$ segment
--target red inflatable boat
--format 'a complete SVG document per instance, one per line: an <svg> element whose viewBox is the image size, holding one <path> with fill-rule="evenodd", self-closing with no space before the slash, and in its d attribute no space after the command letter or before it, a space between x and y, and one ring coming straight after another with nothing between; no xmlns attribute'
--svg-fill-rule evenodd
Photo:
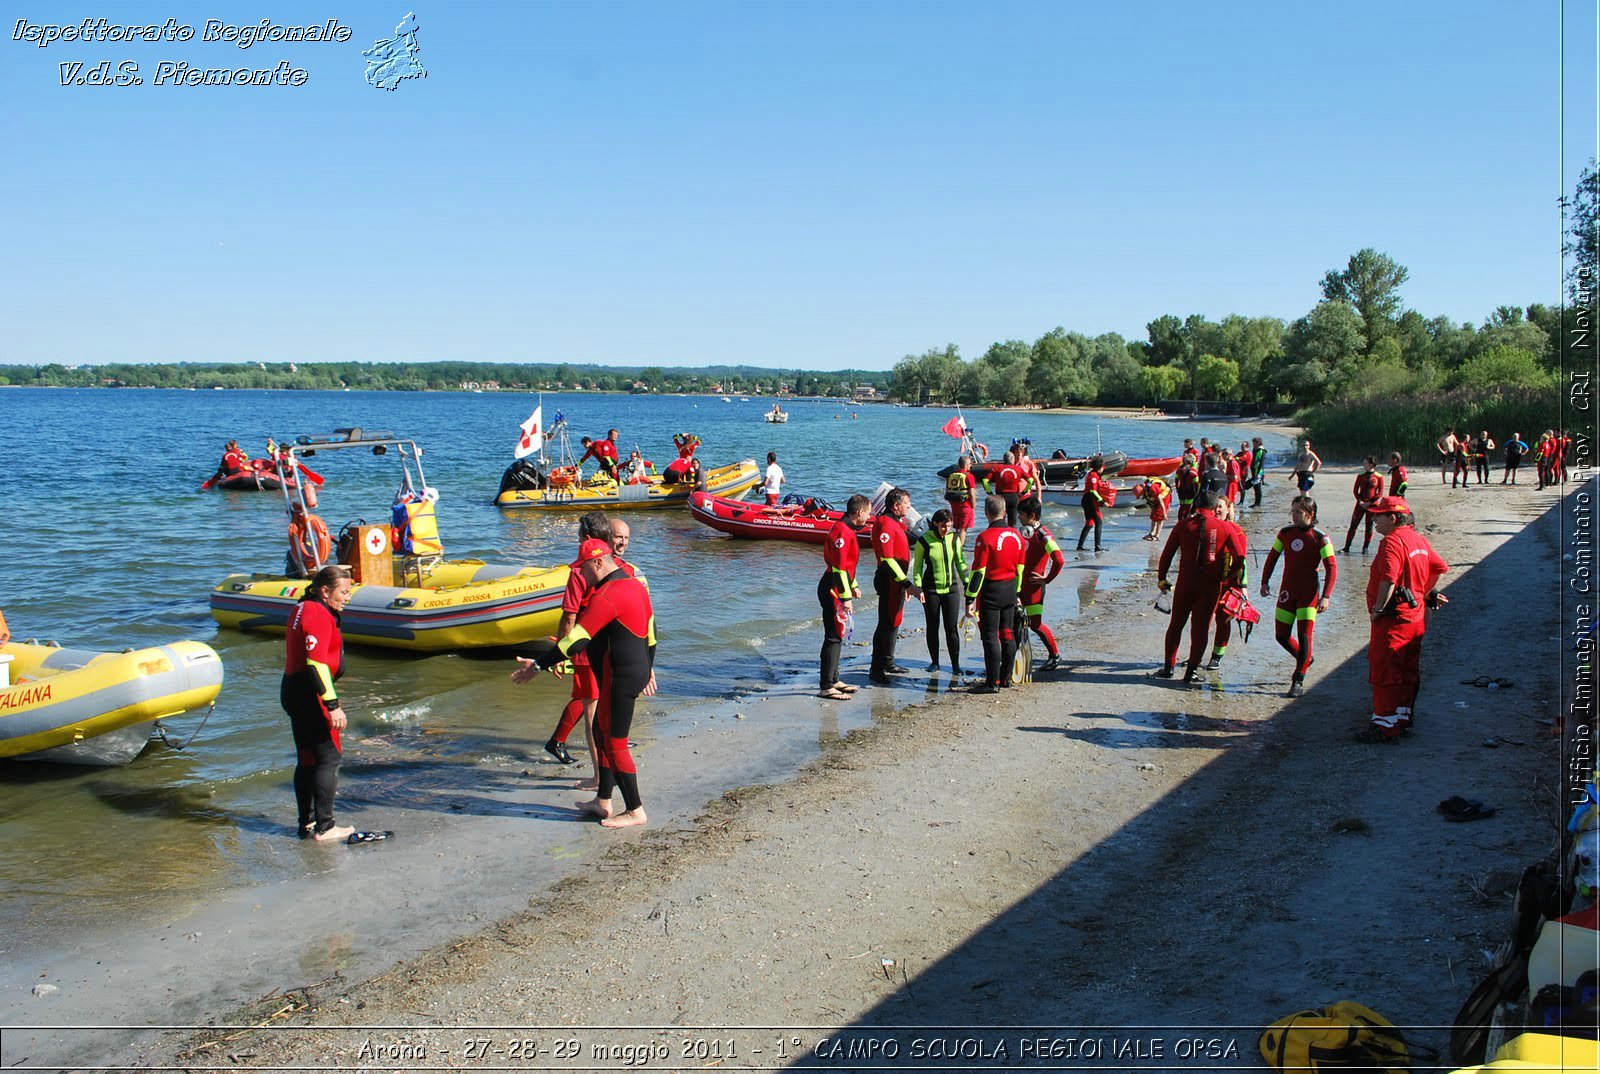
<svg viewBox="0 0 1600 1074"><path fill-rule="evenodd" d="M759 539L781 539L823 544L832 526L843 518L843 513L817 501L807 501L811 506L800 504L773 506L751 503L703 492L693 492L689 499L690 513L696 520L716 530L737 537ZM858 530L859 542L864 547L870 545L870 523Z"/></svg>

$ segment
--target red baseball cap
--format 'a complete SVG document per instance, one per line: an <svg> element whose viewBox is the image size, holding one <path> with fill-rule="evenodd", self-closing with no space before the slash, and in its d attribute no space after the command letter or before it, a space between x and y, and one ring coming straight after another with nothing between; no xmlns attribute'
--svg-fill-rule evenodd
<svg viewBox="0 0 1600 1074"><path fill-rule="evenodd" d="M577 559L574 565L580 565L588 561L598 559L612 554L612 547L608 542L594 538L588 538L581 542Z"/></svg>
<svg viewBox="0 0 1600 1074"><path fill-rule="evenodd" d="M1397 496L1383 496L1378 498L1366 507L1367 512L1373 514L1400 513L1412 513L1410 506L1404 498Z"/></svg>

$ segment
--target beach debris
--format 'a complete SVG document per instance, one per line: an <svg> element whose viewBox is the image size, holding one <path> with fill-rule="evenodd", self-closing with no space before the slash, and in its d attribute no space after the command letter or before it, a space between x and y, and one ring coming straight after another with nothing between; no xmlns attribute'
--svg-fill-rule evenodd
<svg viewBox="0 0 1600 1074"><path fill-rule="evenodd" d="M59 987L49 983L41 983L32 986L32 994L38 997L46 997L57 993L60 991Z"/></svg>

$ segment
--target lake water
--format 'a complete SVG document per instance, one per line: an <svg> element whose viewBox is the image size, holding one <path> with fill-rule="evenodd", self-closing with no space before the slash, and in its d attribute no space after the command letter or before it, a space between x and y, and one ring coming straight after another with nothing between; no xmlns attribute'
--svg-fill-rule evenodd
<svg viewBox="0 0 1600 1074"><path fill-rule="evenodd" d="M282 439L355 425L414 438L423 445L428 482L440 490L439 525L448 554L505 563L553 564L573 555L576 517L492 506L501 473L535 397L523 394L0 389L0 458L4 458L5 532L13 563L0 585L0 601L16 638L53 639L72 647L115 650L192 637L221 652L228 676L215 713L185 752L154 746L124 769L97 770L8 762L0 770L0 935L9 954L49 945L76 922L157 918L169 900L288 880L304 869L303 858L280 852L292 819L292 747L277 697L283 654L282 638L218 631L208 613L208 591L229 572L277 569L283 558L285 519L279 494L197 492L231 436L259 456L269 435ZM735 541L700 526L681 510L632 512L632 560L649 575L658 618L660 695L642 707L641 725L662 736L673 728L674 714L703 699L765 689L813 673L820 634L814 595L821 557L813 545ZM708 466L777 452L792 490L842 502L887 480L907 487L924 514L941 505L936 470L954 459L956 442L938 431L952 411L792 401L786 426L762 421L770 402L702 398L545 395L545 421L563 411L576 435L619 427L624 450L637 445L660 466L673 457L672 433L694 431ZM360 764L359 792L368 802L398 801L417 791L429 760L470 762L537 749L565 699L566 683L510 684L503 661L358 650L349 654L341 692L353 720L347 768ZM1029 436L1038 455L1117 449L1136 456L1174 454L1182 434L1238 441L1227 426L1020 413L967 413L980 438L998 451L1014 437ZM327 480L319 512L333 528L352 519L384 520L399 477L395 461L347 451L309 460ZM1052 587L1051 618L1070 616L1079 584L1094 586L1094 571ZM1078 511L1049 507L1046 518L1064 545L1077 537ZM173 738L184 739L200 724L198 714L170 721ZM1108 529L1111 539L1137 539L1141 525ZM1271 436L1268 449L1281 454L1289 441Z"/></svg>

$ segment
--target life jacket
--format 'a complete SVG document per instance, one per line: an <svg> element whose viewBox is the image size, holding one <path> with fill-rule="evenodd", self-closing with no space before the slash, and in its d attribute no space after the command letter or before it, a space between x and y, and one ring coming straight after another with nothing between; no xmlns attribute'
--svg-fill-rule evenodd
<svg viewBox="0 0 1600 1074"><path fill-rule="evenodd" d="M393 510L392 539L394 548L403 555L422 556L439 555L443 553L442 543L439 536L434 505L431 501L397 503Z"/></svg>
<svg viewBox="0 0 1600 1074"><path fill-rule="evenodd" d="M292 517L288 529L289 540L292 552L308 573L328 562L332 546L332 540L327 526L317 515L309 513Z"/></svg>
<svg viewBox="0 0 1600 1074"><path fill-rule="evenodd" d="M947 479L946 494L946 499L951 502L966 502L972 500L972 490L969 484L971 477L970 472L958 470Z"/></svg>

